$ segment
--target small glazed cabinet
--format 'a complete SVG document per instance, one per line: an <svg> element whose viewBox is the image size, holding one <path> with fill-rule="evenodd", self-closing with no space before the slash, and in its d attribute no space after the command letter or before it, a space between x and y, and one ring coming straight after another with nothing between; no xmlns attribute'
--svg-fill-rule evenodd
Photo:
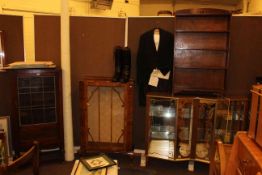
<svg viewBox="0 0 262 175"><path fill-rule="evenodd" d="M113 152L124 152L131 151L132 147L132 135L133 93L133 86L134 86L132 81L126 83L114 82L105 78L88 78L84 80L79 82L80 97L81 115L81 153L96 151Z"/></svg>

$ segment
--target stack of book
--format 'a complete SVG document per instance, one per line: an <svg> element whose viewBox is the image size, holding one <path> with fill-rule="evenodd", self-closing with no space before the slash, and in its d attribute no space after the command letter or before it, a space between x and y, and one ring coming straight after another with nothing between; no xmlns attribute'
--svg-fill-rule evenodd
<svg viewBox="0 0 262 175"><path fill-rule="evenodd" d="M118 175L118 170L117 161L113 160L106 155L104 154L100 154L100 155L89 157L83 157L79 159L81 160L76 160L74 164L73 171L72 169L71 175Z"/></svg>

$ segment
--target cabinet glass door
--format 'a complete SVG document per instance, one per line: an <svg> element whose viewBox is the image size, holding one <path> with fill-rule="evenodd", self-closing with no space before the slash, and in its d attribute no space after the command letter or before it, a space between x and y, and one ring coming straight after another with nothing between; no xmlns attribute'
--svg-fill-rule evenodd
<svg viewBox="0 0 262 175"><path fill-rule="evenodd" d="M175 132L176 120L176 100L171 98L159 98L151 97L149 101L149 117L151 121L149 137L150 137L149 142L148 156L166 159L174 159L174 148L176 140L175 141L176 136Z"/></svg>
<svg viewBox="0 0 262 175"><path fill-rule="evenodd" d="M178 159L187 159L190 157L191 149L191 142L192 138L191 135L192 131L193 107L193 99L187 98L182 98L178 100L178 113L177 118L178 116L177 129L178 136L177 139L177 148L176 150L177 154L176 154Z"/></svg>
<svg viewBox="0 0 262 175"><path fill-rule="evenodd" d="M218 100L217 105L216 115L215 124L215 139L219 139L224 142L222 143L232 144L234 139L235 134L239 131L244 129L245 118L247 110L247 99L243 98L244 99L231 99L227 98L229 99L224 99Z"/></svg>
<svg viewBox="0 0 262 175"><path fill-rule="evenodd" d="M197 120L197 130L195 131L197 135L196 140L196 144L195 151L196 149L195 155L196 159L206 161L210 161L211 147L213 143L213 133L214 124L213 126L215 115L216 105L216 101L211 99L199 99L199 105L198 107L199 113Z"/></svg>
<svg viewBox="0 0 262 175"><path fill-rule="evenodd" d="M55 81L56 81L55 76L35 76L33 75L29 77L18 77L17 79L18 109L18 113L20 122L20 126L37 124L46 123L53 123L57 122L56 92Z"/></svg>

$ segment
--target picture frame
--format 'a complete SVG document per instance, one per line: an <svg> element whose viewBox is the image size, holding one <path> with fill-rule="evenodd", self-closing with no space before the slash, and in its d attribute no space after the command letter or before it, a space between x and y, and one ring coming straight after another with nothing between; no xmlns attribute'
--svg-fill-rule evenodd
<svg viewBox="0 0 262 175"><path fill-rule="evenodd" d="M85 167L90 171L95 170L102 168L108 167L116 164L116 162L114 161L105 154L101 154L99 155L88 157L84 157L80 158L80 160Z"/></svg>
<svg viewBox="0 0 262 175"><path fill-rule="evenodd" d="M6 150L8 157L9 160L11 160L13 156L12 153L12 147L11 134L11 130L10 117L8 116L0 116L0 130L5 133L6 137L6 143L7 147L6 145L7 149L6 147L7 150Z"/></svg>
<svg viewBox="0 0 262 175"><path fill-rule="evenodd" d="M0 30L0 69L2 69L4 67L5 63L5 58L6 56L4 44L4 32Z"/></svg>

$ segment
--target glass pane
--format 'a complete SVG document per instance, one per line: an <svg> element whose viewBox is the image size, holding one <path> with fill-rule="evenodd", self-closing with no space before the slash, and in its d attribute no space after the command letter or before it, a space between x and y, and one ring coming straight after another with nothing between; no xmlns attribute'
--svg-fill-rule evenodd
<svg viewBox="0 0 262 175"><path fill-rule="evenodd" d="M199 110L198 123L197 134L196 153L196 158L204 160L209 161L211 152L209 151L211 147L212 143L213 133L213 126L215 114L216 106L216 102L215 100L207 99L200 99L199 102Z"/></svg>
<svg viewBox="0 0 262 175"><path fill-rule="evenodd" d="M38 76L31 76L33 77L21 78L21 77L17 79L18 87L19 106L20 112L19 110L20 124L23 125L35 124L51 122L56 122L56 105L55 82L55 77L53 76L48 77Z"/></svg>
<svg viewBox="0 0 262 175"><path fill-rule="evenodd" d="M30 83L31 91L32 92L42 92L43 91L42 86L42 78L40 77L32 77L30 80L31 85Z"/></svg>
<svg viewBox="0 0 262 175"><path fill-rule="evenodd" d="M174 160L174 155L176 135L176 128L175 130L176 122L176 100L171 98L157 98L153 97L150 99L149 110L149 115L151 120L150 139L148 155L152 157L155 157Z"/></svg>
<svg viewBox="0 0 262 175"><path fill-rule="evenodd" d="M45 122L56 122L56 108L46 108L45 111Z"/></svg>
<svg viewBox="0 0 262 175"><path fill-rule="evenodd" d="M29 109L22 109L19 111L20 121L21 126L22 125L31 124L32 122L31 114L31 110Z"/></svg>
<svg viewBox="0 0 262 175"><path fill-rule="evenodd" d="M44 116L43 118L44 113L43 108L36 108L32 109L32 114L31 118L32 122L31 124L45 123L44 122Z"/></svg>
<svg viewBox="0 0 262 175"><path fill-rule="evenodd" d="M53 92L55 89L55 77L45 77L43 78L44 84L44 91L46 92L50 92L48 91Z"/></svg>
<svg viewBox="0 0 262 175"><path fill-rule="evenodd" d="M49 107L55 107L56 100L55 93L45 93L44 96L44 100L43 104L44 102L44 106Z"/></svg>
<svg viewBox="0 0 262 175"><path fill-rule="evenodd" d="M30 79L28 78L18 78L18 92L21 93L29 93L30 91Z"/></svg>
<svg viewBox="0 0 262 175"><path fill-rule="evenodd" d="M43 93L31 93L31 97L32 107L36 107L43 106Z"/></svg>
<svg viewBox="0 0 262 175"><path fill-rule="evenodd" d="M223 99L218 101L217 108L215 126L215 137L216 139L220 139L224 143L232 144L234 139L235 134L239 131L243 129L243 123L246 116L246 110L247 100L243 99Z"/></svg>
<svg viewBox="0 0 262 175"><path fill-rule="evenodd" d="M191 151L191 137L192 125L193 99L191 98L182 98L178 100L178 123L177 125L178 129L178 133L177 152L177 158L183 159L184 158L189 158Z"/></svg>
<svg viewBox="0 0 262 175"><path fill-rule="evenodd" d="M30 98L31 98L30 94L20 94L19 97L19 108L23 107L27 107L31 106L31 102Z"/></svg>

